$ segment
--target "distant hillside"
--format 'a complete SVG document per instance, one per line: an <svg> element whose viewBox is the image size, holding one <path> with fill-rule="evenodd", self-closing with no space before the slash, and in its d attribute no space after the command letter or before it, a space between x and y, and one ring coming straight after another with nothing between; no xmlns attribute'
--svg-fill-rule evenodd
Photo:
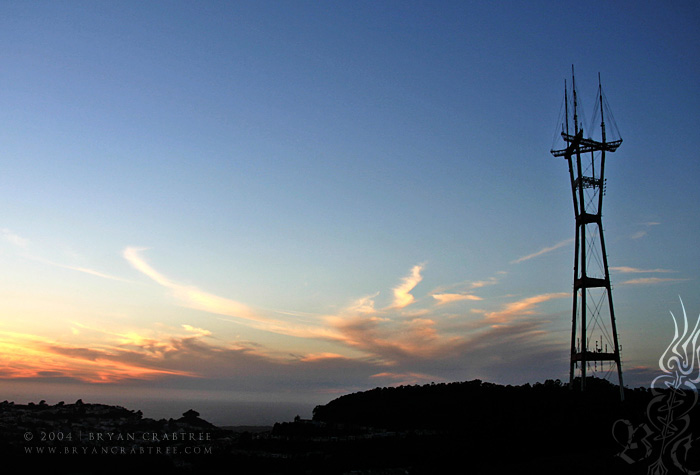
<svg viewBox="0 0 700 475"><path fill-rule="evenodd" d="M378 427L395 430L410 429L433 429L450 430L465 429L476 424L481 426L498 424L525 429L533 424L539 426L550 424L558 426L574 424L577 419L584 419L582 423L597 421L601 422L619 418L624 413L644 413L646 406L651 399L650 391L643 388L626 391L626 404L620 404L619 388L604 380L590 378L585 394L576 390L572 391L558 379L532 385L504 386L477 380L461 382L378 388L342 396L324 405L317 406L313 411L313 420L326 423Z"/></svg>

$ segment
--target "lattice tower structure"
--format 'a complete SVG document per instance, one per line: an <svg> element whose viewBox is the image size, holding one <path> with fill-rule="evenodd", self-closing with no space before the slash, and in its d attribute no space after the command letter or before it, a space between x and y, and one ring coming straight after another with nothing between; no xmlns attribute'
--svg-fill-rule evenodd
<svg viewBox="0 0 700 475"><path fill-rule="evenodd" d="M581 390L585 389L587 375L601 372L606 379L617 372L621 399L624 400L624 391L621 358L621 348L618 338L602 219L603 199L606 193L605 167L607 154L615 152L622 142L602 89L599 74L598 91L594 113L588 128L585 129L572 66L572 81L570 93L565 82L564 99L560 138L564 143L564 147L550 150L554 157L563 157L568 165L575 220L575 243L570 369L570 388L579 377ZM611 125L612 138L606 130L606 119Z"/></svg>

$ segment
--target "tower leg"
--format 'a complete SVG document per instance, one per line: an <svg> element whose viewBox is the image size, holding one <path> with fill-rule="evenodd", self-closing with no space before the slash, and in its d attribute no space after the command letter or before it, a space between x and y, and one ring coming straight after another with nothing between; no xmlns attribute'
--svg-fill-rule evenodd
<svg viewBox="0 0 700 475"><path fill-rule="evenodd" d="M613 340L615 362L617 366L618 378L621 401L624 401L624 388L622 372L620 351L614 309L608 266L607 255L602 225L600 222L599 229L599 236L603 262L604 268L607 293Z"/></svg>
<svg viewBox="0 0 700 475"><path fill-rule="evenodd" d="M570 363L570 380L569 385L572 390L573 388L575 373L575 368L576 342L577 320L578 292L574 287L573 297L572 314L571 350ZM576 280L578 272L578 250L579 244L578 237L578 226L576 231L575 250L574 275L574 281Z"/></svg>

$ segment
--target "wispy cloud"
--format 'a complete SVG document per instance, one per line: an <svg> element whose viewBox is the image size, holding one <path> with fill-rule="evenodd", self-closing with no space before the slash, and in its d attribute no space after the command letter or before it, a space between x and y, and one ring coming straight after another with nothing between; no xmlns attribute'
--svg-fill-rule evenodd
<svg viewBox="0 0 700 475"><path fill-rule="evenodd" d="M485 280L475 281L470 283L470 288L474 289L492 285L496 285L498 282L498 278L496 277L491 277ZM502 271L498 273L504 275L506 274L506 272Z"/></svg>
<svg viewBox="0 0 700 475"><path fill-rule="evenodd" d="M379 295L379 291L374 294L355 300L346 310L352 313L365 314L371 314L376 313L375 304L375 298Z"/></svg>
<svg viewBox="0 0 700 475"><path fill-rule="evenodd" d="M620 283L619 285L645 285L656 284L666 282L683 281L688 279L676 278L668 278L650 277L645 278L640 278L628 280Z"/></svg>
<svg viewBox="0 0 700 475"><path fill-rule="evenodd" d="M143 248L127 247L122 254L128 262L136 269L162 286L170 289L175 297L188 307L218 314L239 317L259 321L268 321L256 315L254 311L246 305L230 299L221 297L202 291L195 287L176 283L154 269L141 257L140 252L147 249Z"/></svg>
<svg viewBox="0 0 700 475"><path fill-rule="evenodd" d="M450 294L471 295L472 290L498 284L500 279L494 275L488 278L476 281L466 281L449 285L443 285L438 287L432 291L431 295ZM508 274L504 271L500 271L496 273L500 276Z"/></svg>
<svg viewBox="0 0 700 475"><path fill-rule="evenodd" d="M420 273L423 267L422 265L415 265L412 269L410 274L402 279L402 283L393 290L394 296L394 301L390 308L394 308L398 309L403 308L413 303L415 300L414 296L410 293L422 279L422 277Z"/></svg>
<svg viewBox="0 0 700 475"><path fill-rule="evenodd" d="M507 322L516 317L527 315L531 315L536 313L536 308L538 304L554 299L572 297L569 293L559 292L561 293L548 293L537 295L506 304L501 310L489 312L485 312L485 315L489 321L500 323Z"/></svg>
<svg viewBox="0 0 700 475"><path fill-rule="evenodd" d="M135 283L133 281L123 278L92 269L83 267L61 264L41 258L37 257L33 257L27 256L27 258L50 266L76 271L102 278L121 282L130 283Z"/></svg>
<svg viewBox="0 0 700 475"><path fill-rule="evenodd" d="M459 301L469 300L476 301L482 300L482 298L471 294L449 293L443 293L439 294L432 294L433 298L438 301L438 305L442 305L451 303Z"/></svg>
<svg viewBox="0 0 700 475"><path fill-rule="evenodd" d="M346 357L337 353L327 352L322 353L313 353L305 355L299 359L300 361L307 362L312 362L328 360L335 359L342 359L346 358Z"/></svg>
<svg viewBox="0 0 700 475"><path fill-rule="evenodd" d="M511 264L515 264L523 262L531 259L536 258L555 250L560 248L574 241L571 239L566 239L568 240L561 241L551 246L543 248L538 251L519 258L512 261L511 260Z"/></svg>
<svg viewBox="0 0 700 475"><path fill-rule="evenodd" d="M642 238L648 234L648 229L644 229L636 232L631 235L630 234L630 239L636 240ZM660 222L651 221L649 222L641 223L641 225L647 227L645 228L650 228L654 226L660 225Z"/></svg>
<svg viewBox="0 0 700 475"><path fill-rule="evenodd" d="M617 272L624 273L671 273L676 271L665 269L641 269L632 267L624 266L618 266L616 267L610 267L610 270Z"/></svg>
<svg viewBox="0 0 700 475"><path fill-rule="evenodd" d="M17 234L6 228L0 229L0 235L8 242L14 245L19 247L26 248L29 243L28 239L22 237Z"/></svg>
<svg viewBox="0 0 700 475"><path fill-rule="evenodd" d="M23 257L27 259L51 266L71 270L88 274L101 278L129 283L133 283L132 281L89 268L79 266L75 266L57 263L34 255L23 253ZM7 228L0 229L0 236L13 245L24 249L29 247L29 240L16 234Z"/></svg>
<svg viewBox="0 0 700 475"><path fill-rule="evenodd" d="M300 325L286 321L271 318L260 314L246 304L224 297L205 292L194 286L181 284L169 279L149 265L140 255L144 248L127 247L123 253L125 259L136 269L170 291L176 300L185 307L220 315L237 318L239 320L220 319L237 323L243 323L258 329L286 335L311 338L324 338L333 337L333 333L318 325Z"/></svg>
<svg viewBox="0 0 700 475"><path fill-rule="evenodd" d="M657 284L666 282L683 281L688 279L678 278L652 277L640 277L621 282L619 285L646 285ZM619 266L617 267L611 267L610 270L624 274L638 274L661 273L672 273L677 272L672 270L659 268L653 269L643 269L626 266Z"/></svg>

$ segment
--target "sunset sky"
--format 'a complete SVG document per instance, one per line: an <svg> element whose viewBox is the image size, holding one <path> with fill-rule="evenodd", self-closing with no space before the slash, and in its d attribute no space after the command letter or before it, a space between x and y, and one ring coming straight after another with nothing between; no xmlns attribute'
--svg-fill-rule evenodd
<svg viewBox="0 0 700 475"><path fill-rule="evenodd" d="M0 400L113 402L162 418L193 406L214 423L270 423L347 393L382 386L479 379L507 385L568 378L574 222L566 162L551 156L564 86L573 65L584 112L591 116L599 74L624 142L607 160L604 226L627 386L648 385L659 372L658 360L675 334L670 312L695 322L699 313L700 143L700 5L696 2L541 2L295 1L225 2L1 2L0 15Z"/></svg>

